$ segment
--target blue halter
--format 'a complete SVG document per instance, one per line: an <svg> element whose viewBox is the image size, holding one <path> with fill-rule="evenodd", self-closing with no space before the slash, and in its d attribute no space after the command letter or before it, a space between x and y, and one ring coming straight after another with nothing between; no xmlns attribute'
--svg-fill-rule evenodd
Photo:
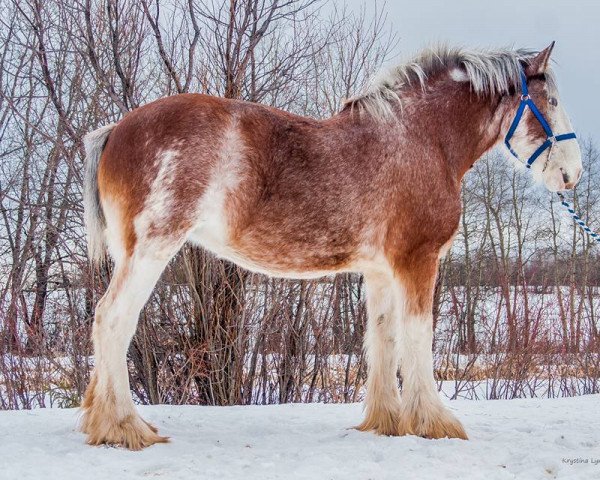
<svg viewBox="0 0 600 480"><path fill-rule="evenodd" d="M505 144L511 153L517 159L522 161L517 153L511 148L510 140L513 136L523 116L526 107L529 107L532 112L542 126L547 136L547 138L535 151L526 162L527 168L530 168L534 161L546 150L557 142L577 138L574 132L557 135L554 134L548 122L532 100L528 93L527 80L525 74L521 71L521 83L522 93L520 103L514 119L505 138Z"/></svg>

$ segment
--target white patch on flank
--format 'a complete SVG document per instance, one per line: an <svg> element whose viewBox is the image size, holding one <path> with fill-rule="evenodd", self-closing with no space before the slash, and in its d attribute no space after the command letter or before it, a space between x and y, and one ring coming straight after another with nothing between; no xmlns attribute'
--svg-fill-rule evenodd
<svg viewBox="0 0 600 480"><path fill-rule="evenodd" d="M171 188L175 174L174 161L179 154L178 150L170 149L158 153L156 157L156 161L159 166L158 172L151 185L149 193L145 200L144 207L141 212L134 220L134 226L137 237L142 241L146 240L148 229L153 225L159 225L164 221L168 219L171 212L172 200Z"/></svg>
<svg viewBox="0 0 600 480"><path fill-rule="evenodd" d="M221 146L221 151L215 163L207 188L199 202L197 210L199 213L195 228L191 234L191 239L219 255L225 253L229 242L228 233L227 213L225 207L227 195L239 185L241 176L241 161L244 146L235 122L224 133Z"/></svg>

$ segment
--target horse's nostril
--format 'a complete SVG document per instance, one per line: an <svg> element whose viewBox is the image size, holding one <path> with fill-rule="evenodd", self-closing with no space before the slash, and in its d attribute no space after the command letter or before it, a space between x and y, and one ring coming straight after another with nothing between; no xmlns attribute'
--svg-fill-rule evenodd
<svg viewBox="0 0 600 480"><path fill-rule="evenodd" d="M562 169L561 168L562 178L563 176L563 181L565 185L569 183L570 178L568 174Z"/></svg>

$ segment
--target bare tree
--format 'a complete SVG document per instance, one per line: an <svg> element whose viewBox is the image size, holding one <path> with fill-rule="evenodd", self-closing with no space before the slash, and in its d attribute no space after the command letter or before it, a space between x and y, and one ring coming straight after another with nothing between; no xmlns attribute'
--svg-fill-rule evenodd
<svg viewBox="0 0 600 480"><path fill-rule="evenodd" d="M345 98L358 91L394 50L398 39L388 26L384 11L352 13L322 0L231 0L225 3L200 0L72 0L4 0L0 25L0 328L0 408L17 408L48 404L77 405L86 384L91 360L89 338L93 308L111 276L111 264L93 272L87 263L81 205L82 137L87 131L119 119L133 108L166 95L200 92L266 104L322 119L338 112ZM463 213L456 244L442 264L436 290L436 369L439 380L455 380L456 394L477 396L476 381L489 378L488 396L499 398L528 395L543 374L548 395L598 392L598 305L600 278L597 248L560 210L557 202L531 188L527 176L517 175L495 154L482 159L464 180ZM360 398L365 369L361 349L365 318L363 278L349 274L312 281L286 281L250 274L194 246L186 246L166 271L145 308L129 354L132 387L139 402L235 404L299 401L354 401ZM574 197L575 204L592 226L598 226L598 149L591 140L583 144L586 174Z"/></svg>

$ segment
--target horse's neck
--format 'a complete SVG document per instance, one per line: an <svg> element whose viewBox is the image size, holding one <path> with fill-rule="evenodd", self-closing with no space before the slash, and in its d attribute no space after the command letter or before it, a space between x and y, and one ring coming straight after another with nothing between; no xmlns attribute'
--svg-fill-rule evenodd
<svg viewBox="0 0 600 480"><path fill-rule="evenodd" d="M501 110L505 108L499 98L479 97L470 91L468 85L455 84L427 94L417 96L408 101L414 102L400 112L402 125L409 130L416 127L422 131L416 132L424 141L437 146L445 161L451 165L459 181L472 164L499 141L505 112Z"/></svg>

